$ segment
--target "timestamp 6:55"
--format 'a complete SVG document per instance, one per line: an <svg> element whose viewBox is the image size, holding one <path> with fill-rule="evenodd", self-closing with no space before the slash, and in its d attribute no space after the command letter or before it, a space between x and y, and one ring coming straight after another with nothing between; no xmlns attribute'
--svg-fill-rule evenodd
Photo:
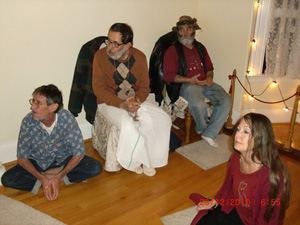
<svg viewBox="0 0 300 225"><path fill-rule="evenodd" d="M276 206L274 205L279 206L280 206L280 199L261 199L261 204L262 206L269 205Z"/></svg>

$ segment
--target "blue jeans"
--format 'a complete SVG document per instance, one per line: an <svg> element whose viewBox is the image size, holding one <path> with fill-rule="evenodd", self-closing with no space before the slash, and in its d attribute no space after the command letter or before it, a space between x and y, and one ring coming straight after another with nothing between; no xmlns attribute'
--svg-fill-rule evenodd
<svg viewBox="0 0 300 225"><path fill-rule="evenodd" d="M210 87L192 84L188 83L184 83L181 87L180 94L182 97L188 101L188 106L191 114L195 121L196 125L196 132L210 138L215 139L217 138L219 132L223 126L228 116L231 106L231 98L229 94L219 85L215 83ZM205 102L205 97L210 100L210 101L214 107L209 123L207 125L207 110L208 106Z"/></svg>
<svg viewBox="0 0 300 225"><path fill-rule="evenodd" d="M12 188L25 191L32 191L33 188L37 180L32 174L27 171L21 166L18 164L10 169L6 171L3 175L1 179L3 186ZM78 183L100 174L102 170L102 166L100 162L88 156L84 156L84 158L77 164L78 165L66 175L71 183ZM42 173L52 168L60 167L66 165L72 156L67 158L64 162L59 165L53 163L50 167L45 170L39 167L39 166L35 161L30 159L31 162L38 171Z"/></svg>

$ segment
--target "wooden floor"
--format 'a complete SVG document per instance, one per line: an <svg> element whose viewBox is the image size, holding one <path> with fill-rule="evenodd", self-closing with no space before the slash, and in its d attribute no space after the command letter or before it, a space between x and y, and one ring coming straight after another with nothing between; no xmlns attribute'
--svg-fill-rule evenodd
<svg viewBox="0 0 300 225"><path fill-rule="evenodd" d="M0 187L0 193L18 200L59 220L67 224L76 224L85 225L89 224L116 225L124 224L129 225L161 225L160 217L188 208L194 205L189 199L189 195L194 192L198 192L208 197L213 197L222 184L226 171L226 163L206 171L194 164L175 152L169 154L169 162L167 166L157 169L157 174L153 177L148 177L144 175L140 175L124 170L116 173L112 173L104 171L98 176L91 179L86 183L74 184L70 186L65 186L61 183L60 193L57 200L50 202L43 196L41 189L36 197L26 192ZM281 155L288 168L290 173L292 184L292 193L291 204L286 216L285 224L300 224L300 181L299 176L300 166L300 162L286 156ZM276 136L283 142L287 139L289 129L287 124L275 124L274 127ZM87 155L97 158L103 163L103 161L92 147L91 140L85 143ZM192 132L191 137L191 142L200 140L200 136ZM184 139L184 130L175 131L180 138ZM299 137L300 133L300 125L297 124L296 129L295 136ZM300 141L295 139L294 147L300 150ZM11 167L17 162L13 162L5 165L7 169ZM183 128L182 124L179 120L179 125Z"/></svg>

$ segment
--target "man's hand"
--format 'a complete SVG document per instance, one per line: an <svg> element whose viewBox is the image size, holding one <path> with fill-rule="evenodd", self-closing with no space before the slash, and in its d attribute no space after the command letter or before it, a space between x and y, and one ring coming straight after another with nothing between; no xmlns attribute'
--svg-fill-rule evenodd
<svg viewBox="0 0 300 225"><path fill-rule="evenodd" d="M29 172L39 180L42 184L44 192L45 197L49 200L51 201L55 200L58 196L59 189L59 185L60 179L53 176L49 178L48 179L47 175L44 175L37 170L30 161L31 160L26 159L18 158L18 162L23 168ZM51 174L56 176L57 172L55 172Z"/></svg>
<svg viewBox="0 0 300 225"><path fill-rule="evenodd" d="M47 177L46 176L44 180L43 178L42 184L45 197L50 201L56 200L59 194L59 187L60 179L55 176L50 179Z"/></svg>
<svg viewBox="0 0 300 225"><path fill-rule="evenodd" d="M197 79L202 75L198 74L193 76L188 78L189 77L184 77L180 75L176 75L174 79L174 82L177 83L190 83L198 85L206 85L207 87L211 87L213 84L213 71L208 71L206 74L206 78L205 80L201 80Z"/></svg>
<svg viewBox="0 0 300 225"><path fill-rule="evenodd" d="M212 76L208 76L205 80L198 80L198 77L200 77L200 74L196 75L190 78L190 83L192 83L198 85L206 85L207 87L211 87L213 84L213 80Z"/></svg>
<svg viewBox="0 0 300 225"><path fill-rule="evenodd" d="M45 197L49 200L52 201L56 199L58 197L59 193L59 186L60 182L63 178L65 176L74 168L78 165L78 163L82 160L84 156L72 156L72 157L62 170L59 168L54 168L46 171L45 173L40 180L42 183Z"/></svg>
<svg viewBox="0 0 300 225"><path fill-rule="evenodd" d="M174 82L177 83L190 83L198 85L207 85L207 81L205 80L201 80L197 79L202 75L198 74L193 76L188 78L189 77L185 77L178 75L176 75L175 79L174 77Z"/></svg>
<svg viewBox="0 0 300 225"><path fill-rule="evenodd" d="M129 97L120 104L120 108L125 109L125 110L134 114L138 112L137 111L140 107L141 103L134 97L136 96L132 96L130 97Z"/></svg>
<svg viewBox="0 0 300 225"><path fill-rule="evenodd" d="M213 83L213 78L211 77L207 77L206 82L207 87L211 87L212 86L214 82Z"/></svg>
<svg viewBox="0 0 300 225"><path fill-rule="evenodd" d="M59 192L59 185L60 181L62 178L61 173L60 175L61 170L58 166L57 168L53 168L46 171L45 171L43 179L41 181L43 186L44 194L47 199L51 201L55 200L58 196Z"/></svg>
<svg viewBox="0 0 300 225"><path fill-rule="evenodd" d="M197 85L202 85L200 86L204 85L207 85L207 80L201 80L197 79L201 76L199 73L198 75L194 75L194 76L189 78L189 82Z"/></svg>
<svg viewBox="0 0 300 225"><path fill-rule="evenodd" d="M206 74L206 80L207 84L206 84L209 89L213 84L213 78L214 74L213 71L208 71Z"/></svg>

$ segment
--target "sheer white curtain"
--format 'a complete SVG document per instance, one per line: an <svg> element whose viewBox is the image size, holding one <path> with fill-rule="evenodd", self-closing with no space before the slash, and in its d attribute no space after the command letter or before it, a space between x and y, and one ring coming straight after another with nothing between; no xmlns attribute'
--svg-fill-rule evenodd
<svg viewBox="0 0 300 225"><path fill-rule="evenodd" d="M269 32L270 30L266 48L266 69L265 74L270 75L273 77L278 77L285 76L289 78L296 79L300 79L300 0L272 0L268 22Z"/></svg>

